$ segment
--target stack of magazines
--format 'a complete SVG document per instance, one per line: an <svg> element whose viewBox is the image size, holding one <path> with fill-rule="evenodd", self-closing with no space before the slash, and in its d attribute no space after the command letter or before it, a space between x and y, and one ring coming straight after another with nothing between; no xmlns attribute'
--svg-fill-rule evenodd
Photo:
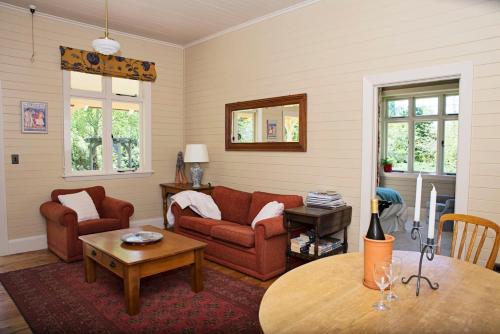
<svg viewBox="0 0 500 334"><path fill-rule="evenodd" d="M327 238L323 239L320 239L320 241L318 247L318 256L320 256L324 254L332 251L342 246L342 243L340 239L334 238ZM309 253L310 255L314 255L315 248L315 244L313 243L309 245Z"/></svg>
<svg viewBox="0 0 500 334"><path fill-rule="evenodd" d="M341 207L346 205L345 201L343 200L341 195L334 191L326 191L324 192L308 192L306 199L306 206L310 207L314 207L330 209Z"/></svg>
<svg viewBox="0 0 500 334"><path fill-rule="evenodd" d="M306 253L308 250L311 243L309 236L303 233L301 233L299 237L294 238L290 240L291 242L291 251L298 253Z"/></svg>

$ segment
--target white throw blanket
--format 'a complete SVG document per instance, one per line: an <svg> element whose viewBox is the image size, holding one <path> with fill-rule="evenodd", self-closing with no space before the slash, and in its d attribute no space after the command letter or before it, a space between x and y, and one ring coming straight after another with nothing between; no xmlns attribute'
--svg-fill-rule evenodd
<svg viewBox="0 0 500 334"><path fill-rule="evenodd" d="M167 214L168 226L171 227L175 224L175 218L171 211L171 207L174 202L178 204L182 210L189 206L193 211L199 215L204 218L209 218L219 220L221 220L221 213L217 205L209 195L199 192L189 190L187 191L183 191L176 194L171 197L171 203L168 210Z"/></svg>

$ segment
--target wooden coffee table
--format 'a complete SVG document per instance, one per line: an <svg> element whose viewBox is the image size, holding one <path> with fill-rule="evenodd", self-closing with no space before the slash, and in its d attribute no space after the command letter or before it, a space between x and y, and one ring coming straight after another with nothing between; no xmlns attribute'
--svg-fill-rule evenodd
<svg viewBox="0 0 500 334"><path fill-rule="evenodd" d="M139 295L141 278L153 275L180 267L190 265L192 272L192 291L197 292L203 290L202 265L205 243L151 226L140 227L118 230L81 236L79 238L83 243L85 274L85 279L89 284L96 281L96 263L122 278L124 283L126 309L129 315L134 315L140 312L140 304ZM163 233L164 238L159 242L150 245L134 246L123 243L120 238L126 233L137 232L142 230Z"/></svg>

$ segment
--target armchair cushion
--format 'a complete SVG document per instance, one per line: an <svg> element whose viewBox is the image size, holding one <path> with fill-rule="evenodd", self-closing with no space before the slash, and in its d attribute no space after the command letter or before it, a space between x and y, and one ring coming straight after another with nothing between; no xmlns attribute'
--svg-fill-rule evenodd
<svg viewBox="0 0 500 334"><path fill-rule="evenodd" d="M81 192L63 195L59 195L58 198L62 205L70 208L76 212L77 216L77 221L79 222L92 219L99 219L99 215L95 206L89 194L85 191L81 191Z"/></svg>
<svg viewBox="0 0 500 334"><path fill-rule="evenodd" d="M78 234L83 235L104 232L114 230L121 229L121 224L120 220L113 218L104 218L100 219L96 219L83 221L78 224Z"/></svg>

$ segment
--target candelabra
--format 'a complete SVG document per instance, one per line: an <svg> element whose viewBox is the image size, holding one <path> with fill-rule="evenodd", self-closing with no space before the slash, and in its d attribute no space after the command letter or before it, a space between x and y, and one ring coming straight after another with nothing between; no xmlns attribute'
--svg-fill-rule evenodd
<svg viewBox="0 0 500 334"><path fill-rule="evenodd" d="M436 282L432 283L428 278L422 275L422 262L425 253L427 259L431 262L434 258L436 245L435 244L434 238L427 238L426 242L422 241L420 221L414 221L412 230L411 231L411 238L414 240L419 239L420 251L420 257L418 273L417 275L412 275L407 279L404 277L402 277L402 283L407 284L414 278L418 279L417 280L416 296L419 296L420 284L421 279L424 279L429 285L430 289L436 290L439 288L439 284Z"/></svg>

